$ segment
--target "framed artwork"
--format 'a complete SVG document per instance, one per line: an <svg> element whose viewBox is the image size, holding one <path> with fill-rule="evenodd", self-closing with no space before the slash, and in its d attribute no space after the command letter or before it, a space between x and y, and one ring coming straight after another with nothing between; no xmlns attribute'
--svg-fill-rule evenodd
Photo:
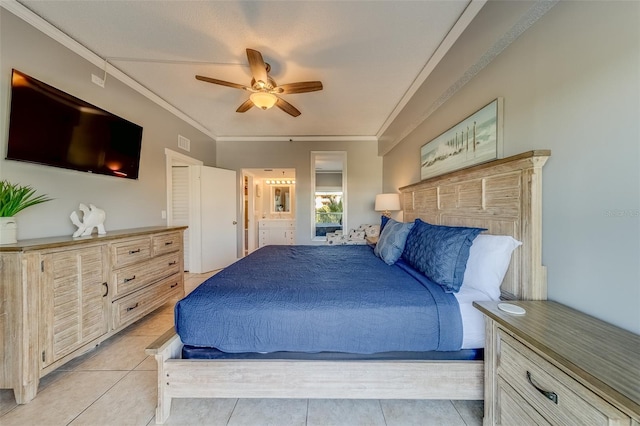
<svg viewBox="0 0 640 426"><path fill-rule="evenodd" d="M502 157L502 120L503 98L498 98L493 101L421 147L420 157L421 180L489 161Z"/></svg>

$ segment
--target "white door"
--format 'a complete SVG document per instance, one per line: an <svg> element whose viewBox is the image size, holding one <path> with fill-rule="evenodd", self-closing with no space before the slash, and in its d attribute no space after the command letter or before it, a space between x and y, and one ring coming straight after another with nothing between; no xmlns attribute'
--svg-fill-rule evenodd
<svg viewBox="0 0 640 426"><path fill-rule="evenodd" d="M237 260L236 172L217 168L202 166L189 166L190 184L190 216L189 225L191 230L190 235L190 262L189 271L193 273L199 273L211 271L223 268Z"/></svg>

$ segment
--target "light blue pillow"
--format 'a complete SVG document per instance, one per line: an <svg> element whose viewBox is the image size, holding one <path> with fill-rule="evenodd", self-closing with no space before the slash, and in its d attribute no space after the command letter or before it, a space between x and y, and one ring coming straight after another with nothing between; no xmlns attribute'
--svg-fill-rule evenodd
<svg viewBox="0 0 640 426"><path fill-rule="evenodd" d="M462 284L471 245L478 234L486 229L479 228L455 227L432 225L416 218L415 225L407 237L404 250L402 256L403 260L416 270L422 273L434 282L442 286L447 293L458 292Z"/></svg>
<svg viewBox="0 0 640 426"><path fill-rule="evenodd" d="M386 263L392 265L399 259L403 252L405 246L405 242L410 231L413 227L415 223L404 223L398 222L390 218L385 225L379 238L374 250L374 253Z"/></svg>

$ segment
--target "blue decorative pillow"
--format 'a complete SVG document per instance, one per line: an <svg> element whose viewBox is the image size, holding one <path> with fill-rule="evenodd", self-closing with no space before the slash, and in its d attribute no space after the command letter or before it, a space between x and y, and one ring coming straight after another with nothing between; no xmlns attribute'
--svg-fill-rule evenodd
<svg viewBox="0 0 640 426"><path fill-rule="evenodd" d="M394 264L399 259L403 252L405 246L405 242L410 231L413 227L415 223L404 223L398 222L390 218L385 225L382 231L374 250L374 253L386 263L390 265Z"/></svg>
<svg viewBox="0 0 640 426"><path fill-rule="evenodd" d="M476 236L486 229L476 228L440 226L427 223L419 219L415 219L415 225L407 237L405 246L402 256L403 260L412 267L425 275L434 282L442 286L447 293L458 292L462 284L470 248Z"/></svg>
<svg viewBox="0 0 640 426"><path fill-rule="evenodd" d="M380 234L389 220L389 217L383 215L384 216L381 216L380 232Z"/></svg>

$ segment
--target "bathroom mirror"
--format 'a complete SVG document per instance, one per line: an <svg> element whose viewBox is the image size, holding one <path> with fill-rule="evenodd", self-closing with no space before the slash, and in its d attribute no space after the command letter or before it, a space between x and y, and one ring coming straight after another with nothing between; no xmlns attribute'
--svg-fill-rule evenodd
<svg viewBox="0 0 640 426"><path fill-rule="evenodd" d="M271 213L287 213L291 212L291 205L292 201L291 196L291 187L287 185L275 185L270 187L271 191Z"/></svg>

